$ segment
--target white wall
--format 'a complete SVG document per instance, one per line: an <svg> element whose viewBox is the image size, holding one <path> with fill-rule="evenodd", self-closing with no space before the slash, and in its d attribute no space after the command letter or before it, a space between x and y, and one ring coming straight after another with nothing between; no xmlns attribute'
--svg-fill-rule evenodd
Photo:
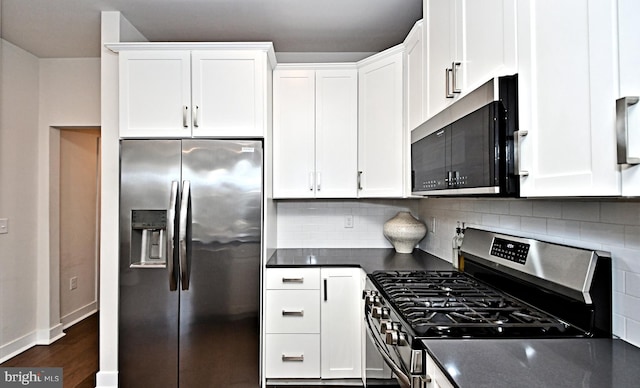
<svg viewBox="0 0 640 388"><path fill-rule="evenodd" d="M37 232L38 220L37 204L39 188L38 175L39 150L38 145L38 100L39 86L38 59L25 51L1 39L2 51L2 66L0 100L0 218L9 218L9 233L0 235L0 362L11 355L32 345L36 340L38 249L39 244Z"/></svg>
<svg viewBox="0 0 640 388"><path fill-rule="evenodd" d="M640 347L640 200L604 200L598 201L576 200L496 200L470 199L423 199L420 204L419 215L429 223L430 217L436 217L436 234L429 233L420 245L425 251L450 260L452 239L456 221L465 221L468 226L476 226L481 228L575 246L608 251L612 253L613 271L613 326L614 334Z"/></svg>

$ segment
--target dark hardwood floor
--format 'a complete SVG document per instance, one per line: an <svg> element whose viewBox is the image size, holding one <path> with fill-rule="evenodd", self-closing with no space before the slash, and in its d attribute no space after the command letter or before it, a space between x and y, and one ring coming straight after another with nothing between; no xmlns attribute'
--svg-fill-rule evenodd
<svg viewBox="0 0 640 388"><path fill-rule="evenodd" d="M2 367L63 367L63 384L65 388L95 388L95 375L98 370L98 314L94 314L64 331L66 335L61 339L48 346L35 346L24 352L1 364Z"/></svg>

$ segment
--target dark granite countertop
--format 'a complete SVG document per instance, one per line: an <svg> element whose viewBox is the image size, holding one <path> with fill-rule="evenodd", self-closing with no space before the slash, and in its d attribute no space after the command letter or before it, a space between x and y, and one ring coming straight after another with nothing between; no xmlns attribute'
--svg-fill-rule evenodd
<svg viewBox="0 0 640 388"><path fill-rule="evenodd" d="M360 267L367 273L371 273L377 270L453 270L451 263L420 250L416 249L410 254L397 254L394 249L376 248L301 248L299 249L277 249L266 264L267 268L282 267L307 267L311 266L336 267Z"/></svg>
<svg viewBox="0 0 640 388"><path fill-rule="evenodd" d="M423 341L431 355L458 388L490 388L539 387L569 388L636 387L640 385L640 349L618 339L599 339L574 338L568 339L435 339Z"/></svg>

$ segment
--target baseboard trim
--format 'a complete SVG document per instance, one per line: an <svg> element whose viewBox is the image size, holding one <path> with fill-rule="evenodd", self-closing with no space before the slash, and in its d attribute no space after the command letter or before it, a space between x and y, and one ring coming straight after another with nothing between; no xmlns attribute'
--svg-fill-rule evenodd
<svg viewBox="0 0 640 388"><path fill-rule="evenodd" d="M33 331L25 335L4 345L0 346L0 364L8 360L30 348L37 344L37 331Z"/></svg>
<svg viewBox="0 0 640 388"><path fill-rule="evenodd" d="M96 375L96 388L118 388L118 371L99 371Z"/></svg>
<svg viewBox="0 0 640 388"><path fill-rule="evenodd" d="M64 316L60 319L63 329L67 329L77 323L94 314L98 311L97 304L97 300L90 303Z"/></svg>

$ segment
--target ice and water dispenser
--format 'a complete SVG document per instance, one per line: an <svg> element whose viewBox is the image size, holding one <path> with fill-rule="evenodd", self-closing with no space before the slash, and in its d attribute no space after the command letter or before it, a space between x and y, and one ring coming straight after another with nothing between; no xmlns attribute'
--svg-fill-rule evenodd
<svg viewBox="0 0 640 388"><path fill-rule="evenodd" d="M131 210L131 253L130 261L131 267L166 267L167 261L167 243L166 239L167 227L167 210Z"/></svg>

